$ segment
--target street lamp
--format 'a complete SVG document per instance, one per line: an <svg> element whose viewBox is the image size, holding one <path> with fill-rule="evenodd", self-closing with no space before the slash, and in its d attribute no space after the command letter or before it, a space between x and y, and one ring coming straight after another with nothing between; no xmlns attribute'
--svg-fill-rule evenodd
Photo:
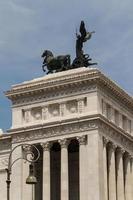
<svg viewBox="0 0 133 200"><path fill-rule="evenodd" d="M40 152L36 146L32 144L20 144L16 146L11 150L11 151L9 155L8 163L8 167L6 168L7 176L7 181L6 179L7 187L7 200L10 200L10 189L11 179L10 179L12 172L12 167L16 161L20 160L21 159L28 161L30 163L29 168L29 175L27 179L26 180L26 184L36 184L37 182L37 180L35 176L34 177L33 167L33 163L34 163L38 160L40 156ZM19 147L23 148L22 149L22 157L20 157L12 161L12 153L15 152L13 151ZM33 150L34 148L34 152Z"/></svg>
<svg viewBox="0 0 133 200"><path fill-rule="evenodd" d="M36 184L37 182L37 180L35 176L34 175L33 166L31 163L29 166L29 175L26 180L26 184Z"/></svg>

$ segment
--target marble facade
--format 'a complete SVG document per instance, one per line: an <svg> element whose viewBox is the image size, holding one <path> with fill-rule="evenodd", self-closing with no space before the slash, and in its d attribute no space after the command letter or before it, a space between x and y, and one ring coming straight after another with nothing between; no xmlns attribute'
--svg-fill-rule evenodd
<svg viewBox="0 0 133 200"><path fill-rule="evenodd" d="M12 86L10 90L6 92L6 96L12 101L12 126L8 133L0 135L0 196L2 200L6 200L6 176L5 167L6 169L9 154L12 148L19 144L27 143L36 145L40 151L41 155L37 163L35 163L35 173L39 182L35 187L24 184L28 174L28 163L22 160L16 162L12 170L11 196L11 200L23 200L27 199L36 200L131 200L133 197L133 107L133 98L107 77L100 71L94 68L81 68L75 69L48 75ZM22 148L13 154L13 159L23 155Z"/></svg>

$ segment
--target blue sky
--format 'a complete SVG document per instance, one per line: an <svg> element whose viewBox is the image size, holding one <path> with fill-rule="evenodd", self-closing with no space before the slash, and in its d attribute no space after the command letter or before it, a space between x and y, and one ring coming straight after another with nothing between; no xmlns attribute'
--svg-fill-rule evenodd
<svg viewBox="0 0 133 200"><path fill-rule="evenodd" d="M133 94L133 47L133 0L66 0L9 0L0 0L0 128L6 130L10 128L11 124L11 105L9 100L4 95L4 91L10 89L12 85L44 75L41 68L42 62L41 55L44 49L48 49L53 51L54 55L65 54L71 54L71 59L73 60L75 56L75 34L76 28L79 28L80 22L83 19L89 32L95 30L96 33L93 35L92 39L85 44L84 51L90 55L94 62L98 62L98 68L104 72L108 76L115 81L130 94Z"/></svg>

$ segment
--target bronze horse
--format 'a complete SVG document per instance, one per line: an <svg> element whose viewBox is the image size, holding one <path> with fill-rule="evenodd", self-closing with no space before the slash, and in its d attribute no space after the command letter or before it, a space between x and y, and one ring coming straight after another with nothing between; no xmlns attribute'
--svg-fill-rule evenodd
<svg viewBox="0 0 133 200"><path fill-rule="evenodd" d="M45 73L46 70L45 68L46 66L48 71L47 74L55 72L64 71L69 69L70 67L70 55L62 55L55 57L54 57L52 52L48 50L45 50L42 55L42 56L44 59L43 63L42 68Z"/></svg>

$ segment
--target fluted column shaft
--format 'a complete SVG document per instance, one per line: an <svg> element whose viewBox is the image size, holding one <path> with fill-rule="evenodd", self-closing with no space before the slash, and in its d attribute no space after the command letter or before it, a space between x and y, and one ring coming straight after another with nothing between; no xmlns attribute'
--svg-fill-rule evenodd
<svg viewBox="0 0 133 200"><path fill-rule="evenodd" d="M125 173L125 200L132 200L132 184L131 177L132 179L131 175L131 171L129 170L131 170L130 166L131 168L130 163L131 165L130 161L131 157L128 153L125 153L124 158L125 156L124 161L124 167L125 171L124 169Z"/></svg>
<svg viewBox="0 0 133 200"><path fill-rule="evenodd" d="M108 200L108 193L107 178L107 146L108 140L105 138L103 138L103 160L104 174L104 200Z"/></svg>
<svg viewBox="0 0 133 200"><path fill-rule="evenodd" d="M42 143L41 145L43 148L43 200L50 200L50 143L48 142L46 143Z"/></svg>
<svg viewBox="0 0 133 200"><path fill-rule="evenodd" d="M116 147L115 145L110 143L109 145L108 152L108 169L109 167L108 174L108 178L109 194L109 200L116 200L116 177L115 162L115 151Z"/></svg>
<svg viewBox="0 0 133 200"><path fill-rule="evenodd" d="M59 140L59 142L61 146L61 200L68 200L69 198L69 186L68 171L68 147L67 149L68 145L68 141L65 139L61 140Z"/></svg>
<svg viewBox="0 0 133 200"><path fill-rule="evenodd" d="M116 153L116 167L117 173L116 171L117 177L117 200L124 200L124 181L123 166L123 156L124 150L120 148L117 148Z"/></svg>
<svg viewBox="0 0 133 200"><path fill-rule="evenodd" d="M130 172L131 176L131 185L133 186L133 157L131 159L131 174ZM132 199L133 197L133 187L130 189L132 190Z"/></svg>
<svg viewBox="0 0 133 200"><path fill-rule="evenodd" d="M86 136L80 136L82 137L77 137L77 138L79 142L79 175L80 179L79 177L80 187L80 200L86 200L87 193L86 188L87 185L86 180L86 172L85 174L86 168L85 164L86 158Z"/></svg>

